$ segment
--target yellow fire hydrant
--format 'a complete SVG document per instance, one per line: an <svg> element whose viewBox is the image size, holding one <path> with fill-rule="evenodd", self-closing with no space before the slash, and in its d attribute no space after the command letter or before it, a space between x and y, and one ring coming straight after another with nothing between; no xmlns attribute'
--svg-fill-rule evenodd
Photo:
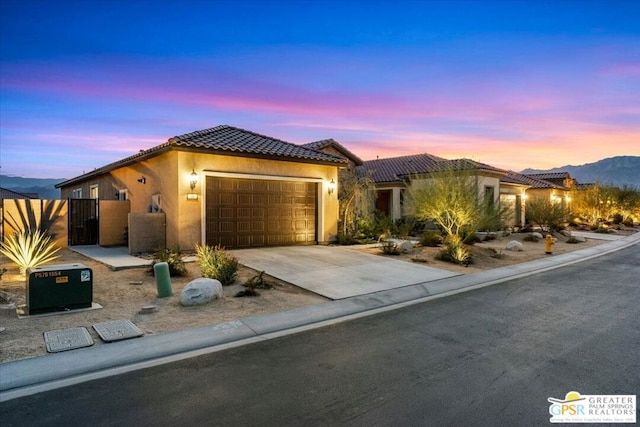
<svg viewBox="0 0 640 427"><path fill-rule="evenodd" d="M549 234L547 234L545 240L545 253L548 254L552 254L553 250L553 246L555 243L556 239L554 238Z"/></svg>

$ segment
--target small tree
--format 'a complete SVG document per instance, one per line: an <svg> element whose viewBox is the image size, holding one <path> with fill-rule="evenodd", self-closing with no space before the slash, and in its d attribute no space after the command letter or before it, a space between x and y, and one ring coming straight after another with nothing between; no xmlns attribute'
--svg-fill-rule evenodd
<svg viewBox="0 0 640 427"><path fill-rule="evenodd" d="M633 187L628 185L625 185L620 188L616 188L615 195L615 213L618 213L622 216L623 220L632 220L640 215L640 191Z"/></svg>
<svg viewBox="0 0 640 427"><path fill-rule="evenodd" d="M357 222L359 218L371 219L374 211L373 207L375 202L375 186L371 176L371 172L365 172L356 168L349 168L344 170L340 171L339 180L340 183L338 195L339 205L339 213L342 226L342 235L349 235L354 234L357 228Z"/></svg>
<svg viewBox="0 0 640 427"><path fill-rule="evenodd" d="M538 198L533 198L526 203L526 215L528 220L535 225L539 226L542 231L550 231L561 227L566 221L567 214L566 210L561 203L554 202L549 199L540 197Z"/></svg>
<svg viewBox="0 0 640 427"><path fill-rule="evenodd" d="M597 184L584 189L574 189L572 192L571 205L572 215L585 221L590 225L596 225L603 214L601 209L602 205L600 190L600 186ZM529 208L527 203L527 211Z"/></svg>
<svg viewBox="0 0 640 427"><path fill-rule="evenodd" d="M413 179L409 187L406 202L407 210L417 218L423 220L432 220L444 230L448 236L457 234L460 229L466 226L474 226L479 223L483 213L483 207L479 200L478 191L477 177L472 170L462 170L454 168L447 168L440 172L434 173L425 179Z"/></svg>

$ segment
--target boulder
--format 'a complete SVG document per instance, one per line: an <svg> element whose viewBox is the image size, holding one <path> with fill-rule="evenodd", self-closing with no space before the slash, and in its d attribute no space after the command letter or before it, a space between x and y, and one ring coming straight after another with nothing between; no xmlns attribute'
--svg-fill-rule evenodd
<svg viewBox="0 0 640 427"><path fill-rule="evenodd" d="M523 251L524 249L524 247L522 243L514 240L507 243L506 248L506 250L515 251Z"/></svg>
<svg viewBox="0 0 640 427"><path fill-rule="evenodd" d="M537 232L532 232L531 235L539 239L544 239L544 237L541 233Z"/></svg>
<svg viewBox="0 0 640 427"><path fill-rule="evenodd" d="M402 241L399 245L399 251L403 254L410 254L414 252L413 244L409 241Z"/></svg>
<svg viewBox="0 0 640 427"><path fill-rule="evenodd" d="M581 236L572 236L573 239L578 242L585 242L588 240L585 237Z"/></svg>
<svg viewBox="0 0 640 427"><path fill-rule="evenodd" d="M213 299L217 299L223 297L223 291L222 284L218 280L206 278L198 278L186 285L181 294L180 303L184 306L189 306L202 305L207 303Z"/></svg>
<svg viewBox="0 0 640 427"><path fill-rule="evenodd" d="M569 230L562 230L561 229L560 234L566 237L571 237L572 235L571 231Z"/></svg>

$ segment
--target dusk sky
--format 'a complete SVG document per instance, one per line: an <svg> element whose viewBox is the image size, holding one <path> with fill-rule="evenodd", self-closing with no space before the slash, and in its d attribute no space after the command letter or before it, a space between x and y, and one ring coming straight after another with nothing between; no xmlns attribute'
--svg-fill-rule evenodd
<svg viewBox="0 0 640 427"><path fill-rule="evenodd" d="M70 178L164 142L172 136L226 124L296 143L333 138L365 160L426 152L447 158L469 158L506 169L543 168L586 163L618 155L640 155L640 1L391 1L135 1L61 1L1 0L0 9L0 173L27 177Z"/></svg>

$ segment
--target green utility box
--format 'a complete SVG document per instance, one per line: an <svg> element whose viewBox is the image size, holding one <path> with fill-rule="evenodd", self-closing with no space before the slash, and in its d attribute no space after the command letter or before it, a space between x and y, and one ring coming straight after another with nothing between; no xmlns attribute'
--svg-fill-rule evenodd
<svg viewBox="0 0 640 427"><path fill-rule="evenodd" d="M27 269L26 294L26 301L27 311L29 315L92 307L93 274L91 269L82 264L60 264Z"/></svg>

